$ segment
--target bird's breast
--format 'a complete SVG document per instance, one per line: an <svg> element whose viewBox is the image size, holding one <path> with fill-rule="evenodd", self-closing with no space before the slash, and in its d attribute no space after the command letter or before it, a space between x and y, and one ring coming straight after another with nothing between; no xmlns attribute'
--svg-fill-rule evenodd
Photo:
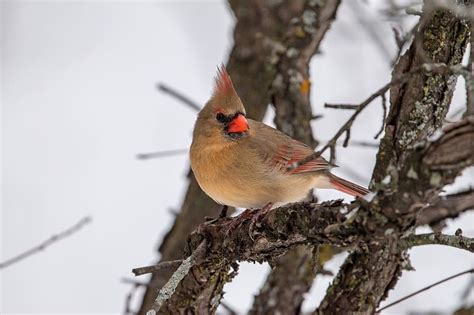
<svg viewBox="0 0 474 315"><path fill-rule="evenodd" d="M248 208L260 208L269 203L280 205L301 200L305 197L314 184L314 179L311 174L295 175L285 174L280 171L269 169L263 161L247 155L243 156L236 155L234 150L227 151L223 150L219 151L205 150L191 155L191 165L196 178L203 191L218 203L235 207Z"/></svg>

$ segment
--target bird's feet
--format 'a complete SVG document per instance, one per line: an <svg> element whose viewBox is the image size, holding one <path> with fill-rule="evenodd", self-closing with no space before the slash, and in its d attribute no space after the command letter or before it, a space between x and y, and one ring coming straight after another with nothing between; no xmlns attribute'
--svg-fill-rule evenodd
<svg viewBox="0 0 474 315"><path fill-rule="evenodd" d="M216 218L209 217L205 217L206 222L209 224L213 224L220 220L220 219L225 218L227 217L228 207L227 205L224 205L221 209L219 216Z"/></svg>
<svg viewBox="0 0 474 315"><path fill-rule="evenodd" d="M254 211L255 210L247 209L230 222L226 228L225 233L226 238L232 232L236 229L246 221L253 218L255 216Z"/></svg>
<svg viewBox="0 0 474 315"><path fill-rule="evenodd" d="M251 239L254 240L254 229L258 221L267 214L274 204L269 203L259 210L255 210L247 209L233 220L229 224L225 232L226 237L232 232L234 231L246 221L250 219L250 222L248 234Z"/></svg>
<svg viewBox="0 0 474 315"><path fill-rule="evenodd" d="M273 205L273 203L267 203L265 206L260 209L257 213L252 216L251 221L249 228L249 235L252 240L253 240L253 234L254 228L259 220L267 214L272 207Z"/></svg>

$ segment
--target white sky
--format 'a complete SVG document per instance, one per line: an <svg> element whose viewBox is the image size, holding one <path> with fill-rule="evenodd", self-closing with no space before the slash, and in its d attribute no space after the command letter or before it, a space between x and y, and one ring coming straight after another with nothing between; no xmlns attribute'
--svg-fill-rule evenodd
<svg viewBox="0 0 474 315"><path fill-rule="evenodd" d="M135 153L189 147L195 113L178 102L156 91L155 84L161 81L184 92L202 105L209 96L216 66L226 60L232 41L233 18L224 2L77 2L1 1L1 41L2 173L1 260L8 258L71 225L85 215L91 215L94 221L78 233L38 254L1 272L0 313L121 313L129 285L121 283L122 277L132 278L131 269L154 261L157 244L173 222L170 209L179 209L186 186L187 155L148 161L135 160ZM359 102L390 80L390 58L371 43L367 32L361 28L346 1L341 7L337 20L323 42L321 55L316 56L311 64L313 112L325 115L313 125L318 139L329 139L351 113L322 108L324 102ZM412 263L417 272L405 272L388 300L394 300L446 276L471 268L474 264L473 255L456 249L431 246L411 250ZM390 309L386 314L398 314L416 310L450 310L459 304L460 292L467 286L468 276L431 290ZM268 269L266 265L242 264L239 276L225 288L227 304L242 312L248 308ZM373 167L376 150L351 147L338 149L338 174L366 185ZM369 139L379 130L382 111L378 100L354 124L352 138L356 140ZM369 10L374 29L384 38L387 50L395 52L390 22L376 19L381 15ZM313 309L323 295L330 278L318 279L304 306L305 310ZM461 227L466 235L474 236L473 213L451 223L447 233ZM451 192L473 183L474 172L471 168ZM323 200L344 197L336 192L324 191L318 194ZM335 272L344 257L337 257L328 267ZM459 109L463 102L462 90L454 103ZM271 122L273 114L270 110L265 121Z"/></svg>

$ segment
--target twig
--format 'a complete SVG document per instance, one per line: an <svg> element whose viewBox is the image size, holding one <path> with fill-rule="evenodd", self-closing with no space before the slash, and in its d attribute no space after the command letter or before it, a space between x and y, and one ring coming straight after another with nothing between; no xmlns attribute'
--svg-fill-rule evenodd
<svg viewBox="0 0 474 315"><path fill-rule="evenodd" d="M145 160L157 158L168 157L180 155L185 154L189 152L189 149L178 149L176 150L172 150L158 151L146 153L141 153L136 155L136 158L141 160ZM377 148L379 147L379 142L374 142L358 140L351 140L351 145L354 146ZM339 143L338 141L337 145L340 145L344 146L344 143Z"/></svg>
<svg viewBox="0 0 474 315"><path fill-rule="evenodd" d="M377 134L375 135L374 139L377 139L381 134L384 130L386 120L387 110L386 98L385 93L381 95L383 111L383 117L382 121L381 128Z"/></svg>
<svg viewBox="0 0 474 315"><path fill-rule="evenodd" d="M136 155L136 158L140 160L144 160L156 158L167 157L179 155L187 153L190 150L186 149L179 149L175 150L157 151L156 152L142 153Z"/></svg>
<svg viewBox="0 0 474 315"><path fill-rule="evenodd" d="M39 252L44 250L51 245L68 237L77 232L87 224L91 222L91 217L84 217L75 224L67 229L57 234L52 236L43 242L39 244L34 247L27 250L3 262L0 262L0 269L2 269L12 265L26 258Z"/></svg>
<svg viewBox="0 0 474 315"><path fill-rule="evenodd" d="M324 106L326 108L338 109L353 110L357 110L359 106L360 105L348 104L341 104L325 103Z"/></svg>
<svg viewBox="0 0 474 315"><path fill-rule="evenodd" d="M132 271L136 277L144 274L152 273L164 269L170 268L174 268L178 266L182 263L183 263L183 260L173 260L171 261L167 261L158 263L158 264L142 267L132 269Z"/></svg>
<svg viewBox="0 0 474 315"><path fill-rule="evenodd" d="M164 302L170 298L175 291L178 285L183 278L188 274L190 270L201 258L205 251L206 247L206 241L204 240L189 257L184 260L168 281L160 290L153 304L153 308L147 312L147 315L153 315L157 313L160 309Z"/></svg>
<svg viewBox="0 0 474 315"><path fill-rule="evenodd" d="M200 111L201 110L201 106L200 106L195 102L181 93L166 85L162 83L158 83L160 84L157 84L157 89L162 92L171 96L182 102L185 105L191 108L196 111Z"/></svg>
<svg viewBox="0 0 474 315"><path fill-rule="evenodd" d="M132 286L132 287L126 296L125 301L124 311L124 315L128 315L137 314L131 310L131 304L133 296L140 286L141 285L136 284Z"/></svg>
<svg viewBox="0 0 474 315"><path fill-rule="evenodd" d="M135 279L126 278L122 278L121 281L122 282L126 284L130 284L138 286L148 286L148 283L143 282L135 280Z"/></svg>
<svg viewBox="0 0 474 315"><path fill-rule="evenodd" d="M416 23L410 30L402 35L400 33L396 28L392 28L392 29L394 33L396 43L398 48L395 56L392 62L392 66L394 66L397 61L398 61L403 49L407 43L408 42L412 39L418 28L419 24L420 23Z"/></svg>
<svg viewBox="0 0 474 315"><path fill-rule="evenodd" d="M126 284L130 284L133 286L132 287L126 296L125 301L124 311L124 315L131 315L136 314L138 313L131 310L131 304L133 297L138 289L141 287L151 287L150 283L141 282L134 279L126 278L122 278L121 281Z"/></svg>
<svg viewBox="0 0 474 315"><path fill-rule="evenodd" d="M424 224L435 225L440 223L444 220L450 218L454 218L458 216L462 213L466 211L474 208L474 189L467 189L467 190L445 196L441 196L439 200L435 201L433 204L422 210L418 217L416 222L417 226L424 225Z"/></svg>
<svg viewBox="0 0 474 315"><path fill-rule="evenodd" d="M236 315L238 314L233 308L223 301L221 301L220 304L224 309L228 311L228 315Z"/></svg>
<svg viewBox="0 0 474 315"><path fill-rule="evenodd" d="M378 313L389 308L393 306L420 293L430 289L436 286L448 281L466 274L473 273L474 273L474 268L459 273L439 281L435 283L421 289L394 302L376 311L376 313Z"/></svg>
<svg viewBox="0 0 474 315"><path fill-rule="evenodd" d="M401 239L399 245L401 249L407 249L415 246L430 245L442 245L454 247L468 251L474 252L474 238L470 238L460 235L449 235L438 233L428 233L422 234L409 236Z"/></svg>
<svg viewBox="0 0 474 315"><path fill-rule="evenodd" d="M467 70L461 66L451 66L441 63L432 63L430 64L424 64L417 68L405 73L386 84L357 106L357 108L349 118L330 140L319 150L299 161L295 162L287 168L288 170L292 170L301 166L317 158L328 149L330 149L330 163L335 159L335 146L337 141L341 136L342 134L346 133L346 138L345 142L349 141L347 131L351 128L353 123L357 117L372 101L386 93L392 86L408 82L413 76L422 73L432 73L444 75L461 75L466 76Z"/></svg>

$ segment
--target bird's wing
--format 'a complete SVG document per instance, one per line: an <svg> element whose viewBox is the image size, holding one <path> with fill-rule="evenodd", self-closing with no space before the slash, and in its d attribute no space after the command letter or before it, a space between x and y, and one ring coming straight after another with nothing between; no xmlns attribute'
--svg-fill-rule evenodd
<svg viewBox="0 0 474 315"><path fill-rule="evenodd" d="M293 139L280 131L260 122L249 120L251 133L248 139L250 146L256 150L270 168L275 168L290 174L297 174L325 170L332 167L323 157L319 157L293 169L289 170L292 165L308 156L314 152L311 148L303 143Z"/></svg>

